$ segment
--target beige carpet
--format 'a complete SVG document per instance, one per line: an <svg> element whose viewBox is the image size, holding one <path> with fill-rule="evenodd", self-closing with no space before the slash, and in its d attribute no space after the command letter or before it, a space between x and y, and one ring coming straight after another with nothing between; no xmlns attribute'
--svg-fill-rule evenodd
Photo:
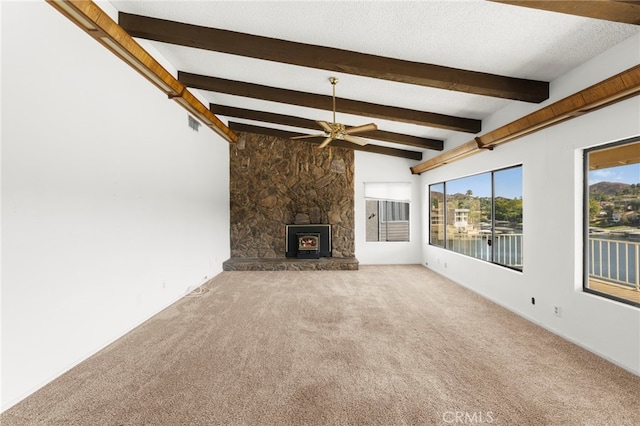
<svg viewBox="0 0 640 426"><path fill-rule="evenodd" d="M1 425L316 425L426 425L477 424L528 425L640 425L639 378L485 300L421 266L361 266L360 271L284 272L225 272L14 407L0 416Z"/></svg>

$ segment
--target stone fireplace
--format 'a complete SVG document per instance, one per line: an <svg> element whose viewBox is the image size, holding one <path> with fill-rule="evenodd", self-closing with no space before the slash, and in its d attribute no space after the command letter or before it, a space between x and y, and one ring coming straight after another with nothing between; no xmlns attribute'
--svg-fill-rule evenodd
<svg viewBox="0 0 640 426"><path fill-rule="evenodd" d="M240 142L230 145L230 232L231 258L224 264L225 270L252 269L357 269L354 244L354 151L343 148L328 147L324 149L318 149L317 145L277 137L238 132ZM316 226L329 231L327 238L320 234L317 254L308 249L300 259L297 254L298 242L296 233L327 232L309 228ZM296 254L292 256L288 228L297 229L294 233Z"/></svg>

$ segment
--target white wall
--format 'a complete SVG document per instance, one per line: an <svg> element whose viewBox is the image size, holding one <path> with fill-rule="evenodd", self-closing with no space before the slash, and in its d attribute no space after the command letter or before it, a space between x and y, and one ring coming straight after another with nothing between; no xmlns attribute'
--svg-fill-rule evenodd
<svg viewBox="0 0 640 426"><path fill-rule="evenodd" d="M427 229L423 230L424 248L423 260L431 268L519 314L635 373L640 375L640 309L582 292L582 199L583 183L582 152L584 148L640 135L640 97L634 97L498 147L493 151L481 153L422 174L423 189L429 184L517 164L523 164L524 234L524 271L520 273L428 245ZM640 35L629 39L551 83L552 97L547 104L640 63ZM514 112L506 109L484 123L503 124ZM561 306L562 317L553 316L553 306ZM423 206L426 220L428 199L423 199ZM538 110L539 106L529 106L529 111ZM537 302L530 304L533 296ZM514 107L523 110L520 104Z"/></svg>
<svg viewBox="0 0 640 426"><path fill-rule="evenodd" d="M410 167L418 163L412 160L363 152L355 150L355 239L356 256L360 264L413 264L420 263L422 251L421 200L421 186L419 176L411 174ZM364 182L412 182L412 201L410 205L410 242L366 242L366 205L364 197Z"/></svg>
<svg viewBox="0 0 640 426"><path fill-rule="evenodd" d="M129 330L220 271L222 262L229 257L228 144L205 126L196 133L188 127L188 113L43 1L35 2L2 2L2 371L2 410L7 408Z"/></svg>

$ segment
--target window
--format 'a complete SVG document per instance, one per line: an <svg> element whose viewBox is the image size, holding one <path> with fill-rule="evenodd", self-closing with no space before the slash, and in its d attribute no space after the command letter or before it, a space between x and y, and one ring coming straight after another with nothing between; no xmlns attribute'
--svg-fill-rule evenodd
<svg viewBox="0 0 640 426"><path fill-rule="evenodd" d="M372 242L381 241L410 241L410 207L411 183L365 183L366 213L366 241Z"/></svg>
<svg viewBox="0 0 640 426"><path fill-rule="evenodd" d="M467 255L490 261L491 241L487 233L491 233L491 174L487 173L459 179L453 180L446 183L446 210L445 214L447 239L445 248Z"/></svg>
<svg viewBox="0 0 640 426"><path fill-rule="evenodd" d="M444 194L444 183L433 185L431 185L429 190L430 198L430 225L429 229L430 235L429 243L437 246L444 247L445 243L444 209L445 205Z"/></svg>
<svg viewBox="0 0 640 426"><path fill-rule="evenodd" d="M429 186L430 212L429 244L450 250L466 255L519 270L523 269L523 237L522 214L523 209L522 190L522 167L518 166L435 184Z"/></svg>
<svg viewBox="0 0 640 426"><path fill-rule="evenodd" d="M500 264L522 270L522 243L523 225L522 221L523 211L522 186L522 167L517 167L493 172L494 187L493 191L494 211L494 262Z"/></svg>
<svg viewBox="0 0 640 426"><path fill-rule="evenodd" d="M585 268L583 288L587 291L640 307L640 137L591 149L585 151L585 194L584 198L585 248Z"/></svg>

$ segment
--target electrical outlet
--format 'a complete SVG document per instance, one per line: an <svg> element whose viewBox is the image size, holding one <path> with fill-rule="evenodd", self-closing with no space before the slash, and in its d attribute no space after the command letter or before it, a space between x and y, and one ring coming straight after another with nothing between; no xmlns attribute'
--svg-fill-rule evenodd
<svg viewBox="0 0 640 426"><path fill-rule="evenodd" d="M444 268L447 268L447 262L444 263Z"/></svg>
<svg viewBox="0 0 640 426"><path fill-rule="evenodd" d="M554 315L558 317L561 317L561 307L557 306L554 306Z"/></svg>

